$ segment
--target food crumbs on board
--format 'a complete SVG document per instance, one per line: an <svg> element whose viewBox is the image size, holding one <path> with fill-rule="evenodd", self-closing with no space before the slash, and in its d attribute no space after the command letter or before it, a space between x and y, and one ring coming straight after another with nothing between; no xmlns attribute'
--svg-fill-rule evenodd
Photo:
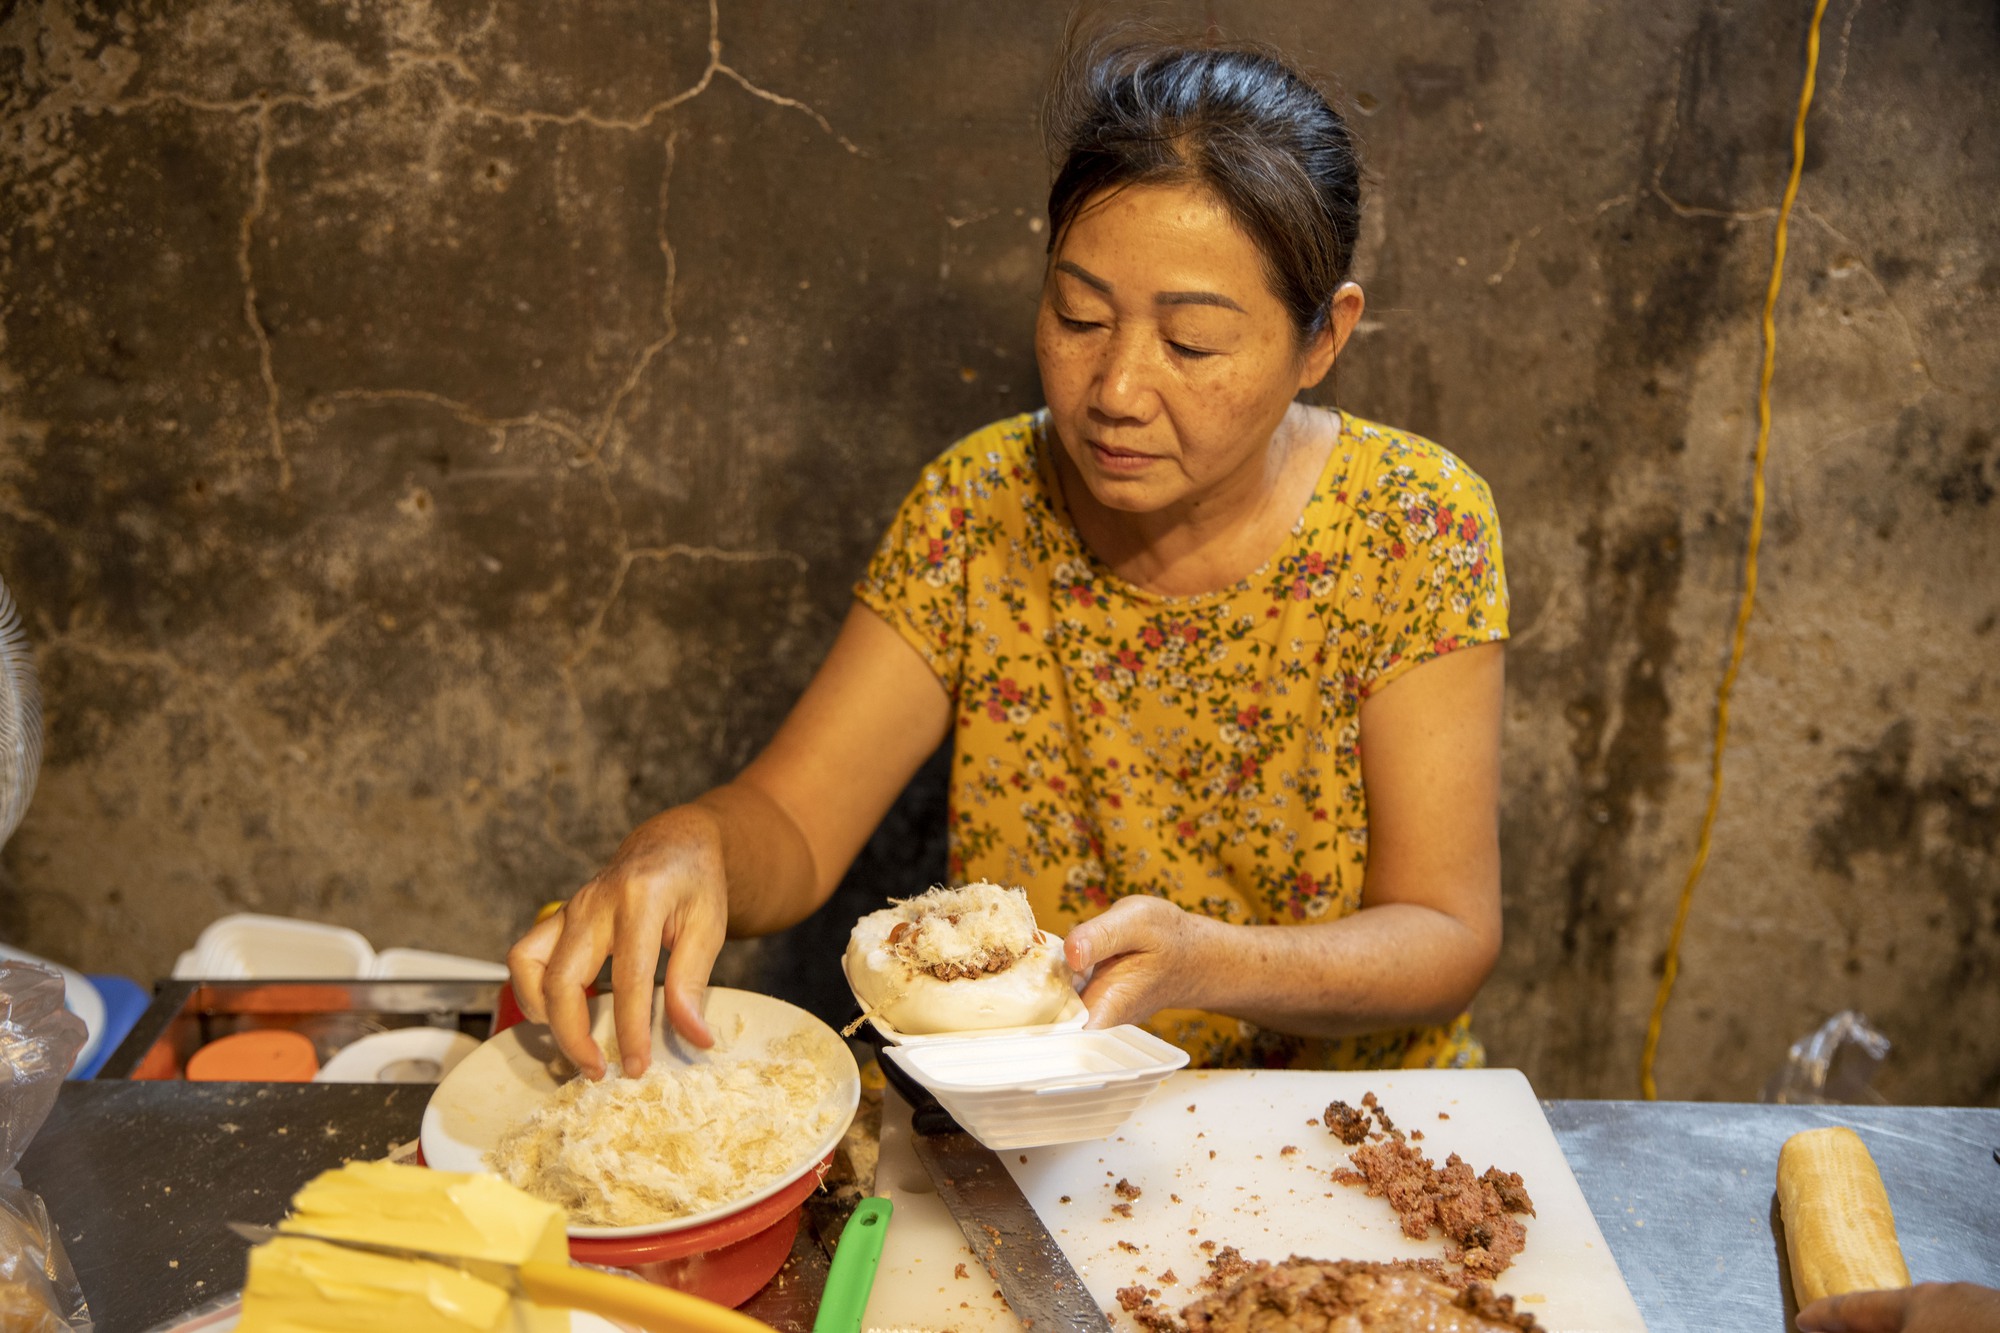
<svg viewBox="0 0 2000 1333"><path fill-rule="evenodd" d="M1196 1113L1196 1104L1191 1103L1185 1108L1188 1113Z"/></svg>
<svg viewBox="0 0 2000 1333"><path fill-rule="evenodd" d="M954 1275L956 1279L964 1280L968 1277L968 1273L966 1265L962 1261L955 1266Z"/></svg>
<svg viewBox="0 0 2000 1333"><path fill-rule="evenodd" d="M1447 1121L1451 1118L1448 1113L1440 1111L1438 1114L1438 1119L1442 1121Z"/></svg>
<svg viewBox="0 0 2000 1333"><path fill-rule="evenodd" d="M1217 1156L1215 1150L1211 1149L1208 1153L1209 1158L1212 1160Z"/></svg>
<svg viewBox="0 0 2000 1333"><path fill-rule="evenodd" d="M173 1259L168 1261L169 1268L177 1270L180 1264L178 1259Z"/></svg>
<svg viewBox="0 0 2000 1333"><path fill-rule="evenodd" d="M1128 1220L1132 1217L1132 1208L1130 1203L1118 1203L1111 1206L1111 1211L1119 1216Z"/></svg>
<svg viewBox="0 0 2000 1333"><path fill-rule="evenodd" d="M1067 1195L1061 1195L1058 1201L1066 1205L1071 1202L1071 1196Z"/></svg>
<svg viewBox="0 0 2000 1333"><path fill-rule="evenodd" d="M1121 1177L1114 1187L1114 1192L1119 1198L1130 1201L1141 1197L1143 1192L1141 1188L1132 1184L1129 1179Z"/></svg>
<svg viewBox="0 0 2000 1333"><path fill-rule="evenodd" d="M1281 1157L1289 1157L1294 1155L1298 1152L1298 1148L1294 1145L1287 1145L1282 1147L1280 1151Z"/></svg>
<svg viewBox="0 0 2000 1333"><path fill-rule="evenodd" d="M1182 1201L1179 1195L1170 1193L1170 1199L1172 1202L1177 1204L1182 1202Z"/></svg>
<svg viewBox="0 0 2000 1333"><path fill-rule="evenodd" d="M1121 1240L1116 1243L1118 1248L1129 1253L1139 1253L1139 1247L1129 1241Z"/></svg>

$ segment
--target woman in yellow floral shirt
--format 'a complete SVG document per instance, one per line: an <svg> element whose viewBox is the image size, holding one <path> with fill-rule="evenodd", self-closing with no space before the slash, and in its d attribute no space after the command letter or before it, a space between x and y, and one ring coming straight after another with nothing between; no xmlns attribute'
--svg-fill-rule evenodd
<svg viewBox="0 0 2000 1333"><path fill-rule="evenodd" d="M1206 1064L1356 1068L1480 1063L1464 1010L1494 964L1500 941L1497 800L1505 590L1492 498L1478 476L1430 441L1295 400L1327 374L1361 315L1364 297L1348 275L1358 223L1358 172L1345 127L1316 88L1259 51L1139 44L1081 53L1055 105L1062 164L1049 198L1050 254L1035 336L1047 408L979 430L937 459L904 503L869 568L831 654L770 746L735 781L647 821L562 912L526 935L510 957L517 994L585 1070L603 1068L587 1030L583 988L612 956L621 1049L645 1052L652 972L664 946L670 1021L705 1046L698 996L726 933L757 934L794 924L821 904L912 773L947 735L952 741L951 876L1025 885L1042 925L1064 935L1094 1026L1143 1021Z"/></svg>

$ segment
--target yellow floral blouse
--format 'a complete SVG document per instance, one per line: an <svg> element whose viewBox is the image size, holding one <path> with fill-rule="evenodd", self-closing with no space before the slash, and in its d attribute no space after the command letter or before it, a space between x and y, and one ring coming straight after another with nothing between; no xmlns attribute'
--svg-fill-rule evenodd
<svg viewBox="0 0 2000 1333"><path fill-rule="evenodd" d="M950 783L950 876L1025 886L1041 926L1061 934L1126 894L1159 894L1190 910L1235 923L1303 923L1337 918L1359 909L1367 857L1367 812L1359 755L1359 708L1367 696L1433 655L1506 636L1507 602L1495 512L1487 485L1454 456L1423 438L1348 416L1314 494L1282 549L1253 576L1222 592L1169 597L1130 586L1094 559L1075 532L1049 474L1047 416L1039 412L988 425L940 455L903 503L855 593L918 649L954 697L954 754ZM1445 1027L1391 1030L1336 1040L1297 1038L1210 1013L1175 1009L1148 1024L1207 1067L1371 1068L1480 1065L1484 1054L1464 1015Z"/></svg>

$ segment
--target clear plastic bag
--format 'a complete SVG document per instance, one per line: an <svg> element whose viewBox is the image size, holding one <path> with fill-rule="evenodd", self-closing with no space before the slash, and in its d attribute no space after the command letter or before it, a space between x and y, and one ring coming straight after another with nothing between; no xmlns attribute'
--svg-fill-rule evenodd
<svg viewBox="0 0 2000 1333"><path fill-rule="evenodd" d="M88 1036L84 1022L64 1008L64 978L51 969L24 962L0 961L0 1326L12 1333L90 1333L93 1327L87 1304L40 1197L22 1186L17 1167L20 1158L51 1111L62 1083Z"/></svg>
<svg viewBox="0 0 2000 1333"><path fill-rule="evenodd" d="M1886 1100L1870 1086L1873 1075L1891 1050L1890 1040L1856 1011L1842 1011L1790 1047L1785 1063L1765 1086L1761 1099L1765 1103L1820 1104L1883 1104Z"/></svg>

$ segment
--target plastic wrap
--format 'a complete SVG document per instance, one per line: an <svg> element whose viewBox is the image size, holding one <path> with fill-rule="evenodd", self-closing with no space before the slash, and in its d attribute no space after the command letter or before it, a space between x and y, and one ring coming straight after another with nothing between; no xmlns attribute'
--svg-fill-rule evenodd
<svg viewBox="0 0 2000 1333"><path fill-rule="evenodd" d="M1891 1042L1856 1011L1842 1011L1790 1047L1785 1063L1765 1086L1761 1100L1767 1103L1818 1104L1882 1104L1885 1099L1870 1086L1873 1075L1890 1051Z"/></svg>
<svg viewBox="0 0 2000 1333"><path fill-rule="evenodd" d="M63 1082L88 1035L83 1021L65 1009L63 976L51 969L24 962L0 961L0 1326L12 1333L87 1333L93 1328L87 1305L40 1196L24 1188L16 1168L21 1157L50 1112Z"/></svg>

